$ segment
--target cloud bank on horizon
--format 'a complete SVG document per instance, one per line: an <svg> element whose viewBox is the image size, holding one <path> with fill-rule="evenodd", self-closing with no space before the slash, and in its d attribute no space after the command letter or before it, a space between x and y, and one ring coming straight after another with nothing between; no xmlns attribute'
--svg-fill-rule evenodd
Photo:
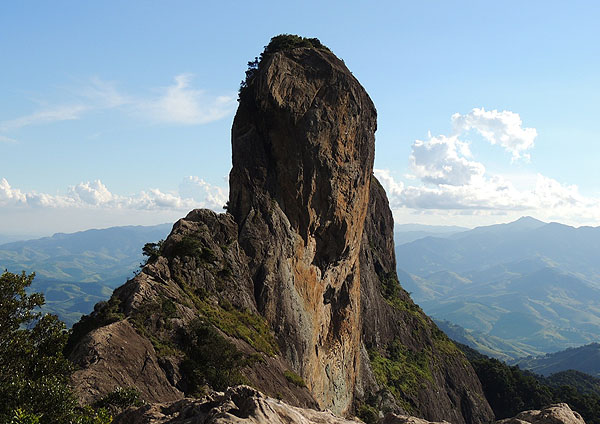
<svg viewBox="0 0 600 424"><path fill-rule="evenodd" d="M530 161L530 155L526 152L533 148L537 132L536 128L524 128L520 116L512 111L487 111L483 108L476 108L465 114L455 113L451 118L454 132L450 135L428 136L428 140L414 140L409 158L411 174L405 180L419 182L410 184L396 179L389 169L375 169L374 173L382 183L388 194L391 207L397 217L412 213L437 214L441 212L459 215L534 215L541 219L553 219L557 217L562 221L582 223L600 221L600 199L586 197L581 195L576 185L565 185L552 178L538 173L532 178L527 189L517 189L508 176L487 173L485 165L474 158L468 143L460 139L473 129L492 145L499 145L512 156L512 163L519 160Z"/></svg>
<svg viewBox="0 0 600 424"><path fill-rule="evenodd" d="M516 217L528 214L547 221L553 219L574 224L597 223L600 219L600 199L584 197L575 185L565 185L550 177L540 174L532 175L527 188L517 188L509 176L490 173L484 164L475 158L465 137L472 132L478 133L483 141L500 147L510 154L511 162L530 161L529 151L534 147L537 129L524 127L520 115L510 111L487 110L476 108L465 114L456 113L451 116L452 132L447 135L428 135L427 140L414 140L409 157L410 173L401 179L390 169L375 169L374 172L386 189L394 215L405 221L418 221L420 217L445 215L449 217L499 216ZM208 208L220 212L228 197L226 188L210 184L198 176L186 176L178 187L165 192L153 187L135 194L124 195L113 192L99 180L82 182L69 187L60 195L20 190L0 175L0 208L13 211L50 209L65 211L72 215L85 211L104 211L108 215L125 211L149 211L172 212L172 216L178 216L194 208ZM151 99L134 99L118 91L114 84L95 80L82 92L84 97L92 100L85 106L58 107L1 123L0 128L12 128L46 123L57 120L73 120L93 108L128 108L132 113L155 121L183 125L194 125L220 119L231 112L229 97L223 96L207 100L204 91L190 88L191 76L186 74L175 76L175 83L163 89L160 95Z"/></svg>
<svg viewBox="0 0 600 424"><path fill-rule="evenodd" d="M0 208L58 208L71 209L92 208L110 210L114 209L187 211L196 208L206 208L221 211L227 200L227 193L223 188L209 184L197 176L187 176L181 183L177 191L164 193L158 189L152 189L128 196L114 194L99 180L88 182L82 182L74 186L69 187L66 194L51 195L46 193L24 192L17 188L13 188L5 178L0 178Z"/></svg>

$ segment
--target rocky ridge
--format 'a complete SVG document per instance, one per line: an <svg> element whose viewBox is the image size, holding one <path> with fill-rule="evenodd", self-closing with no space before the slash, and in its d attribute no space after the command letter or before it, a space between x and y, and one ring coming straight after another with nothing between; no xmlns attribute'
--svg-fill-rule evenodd
<svg viewBox="0 0 600 424"><path fill-rule="evenodd" d="M115 418L115 424L209 424L229 423L260 424L306 424L310 423L325 424L348 424L360 422L339 417L328 411L323 412L291 406L279 400L268 397L248 386L235 386L222 393L212 393L201 399L185 399L169 404L153 404L127 410ZM585 424L582 418L564 403L549 406L541 410L525 411L512 418L496 421L496 424ZM447 421L434 422L411 416L390 413L378 420L379 424L452 424Z"/></svg>
<svg viewBox="0 0 600 424"><path fill-rule="evenodd" d="M492 422L493 416L473 369L461 353L400 287L395 270L392 217L384 190L372 174L376 112L370 97L342 62L323 46L276 49L275 37L245 85L232 129L233 166L230 176L230 194L227 213L219 214L206 210L194 210L175 224L169 237L153 251L140 273L115 291L110 300L96 306L95 311L76 325L67 351L81 369L74 374L74 384L82 399L93 400L119 386L135 386L147 402L174 402L192 395L200 397L210 388L222 390L243 382L297 407L328 409L339 414L352 414L367 410L414 414L430 420L448 420L456 424Z"/></svg>

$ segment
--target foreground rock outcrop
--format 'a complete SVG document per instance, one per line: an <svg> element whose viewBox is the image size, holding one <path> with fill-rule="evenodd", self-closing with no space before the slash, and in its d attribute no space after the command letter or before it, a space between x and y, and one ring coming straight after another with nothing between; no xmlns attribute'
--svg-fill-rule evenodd
<svg viewBox="0 0 600 424"><path fill-rule="evenodd" d="M217 424L221 423L258 424L347 424L356 423L361 421L344 419L329 412L323 412L291 406L282 401L265 396L253 388L246 386L231 387L224 393L209 393L201 399L184 399L173 403L153 404L127 410L116 417L114 424ZM526 411L513 418L496 421L496 424L585 424L582 418L564 403L550 406L542 410ZM378 419L379 424L453 424L447 421L438 421L434 422L412 416L394 414L390 413Z"/></svg>
<svg viewBox="0 0 600 424"><path fill-rule="evenodd" d="M310 409L305 409L291 406L279 400L267 397L249 386L237 386L229 389L224 393L213 393L200 400L186 399L170 404L154 404L128 410L117 416L113 424L160 424L164 423L177 424L219 424L223 423L266 424L297 424L313 423L328 424L357 424L356 420L349 420L336 416L330 412L321 412Z"/></svg>
<svg viewBox="0 0 600 424"><path fill-rule="evenodd" d="M579 413L572 411L566 403L561 403L559 404L552 405L540 410L535 410L525 411L512 418L497 421L497 424L585 424L585 422Z"/></svg>
<svg viewBox="0 0 600 424"><path fill-rule="evenodd" d="M307 47L290 48L289 39L274 38L246 79L232 130L233 167L230 176L230 195L226 215L198 209L177 222L163 244L148 247L149 261L135 278L116 290L110 300L97 306L95 312L76 325L69 346L70 357L81 367L73 379L82 399L98 398L118 385L135 385L148 402L169 402L185 396L202 396L207 386L219 390L245 382L274 398L279 398L295 406L324 409L347 415L367 410L410 414L437 421L446 420L458 424L492 422L493 415L474 372L465 357L400 287L395 270L392 217L384 190L372 174L377 113L370 98L342 61L313 39ZM126 344L118 337L106 336L108 326L137 333Z"/></svg>

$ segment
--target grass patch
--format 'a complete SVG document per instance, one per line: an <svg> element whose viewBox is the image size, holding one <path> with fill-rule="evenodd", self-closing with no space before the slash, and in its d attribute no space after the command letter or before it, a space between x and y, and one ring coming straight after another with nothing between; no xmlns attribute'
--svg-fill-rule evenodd
<svg viewBox="0 0 600 424"><path fill-rule="evenodd" d="M247 310L240 310L231 305L227 300L223 299L219 305L211 304L206 297L199 296L206 293L199 293L181 279L179 281L180 286L202 316L209 322L231 337L235 337L243 340L249 344L255 349L268 355L273 356L279 352L279 348L276 342L274 335L267 322L263 317Z"/></svg>
<svg viewBox="0 0 600 424"><path fill-rule="evenodd" d="M294 372L290 370L285 370L284 373L285 378L291 383L299 387L306 387L306 385L303 379L299 375Z"/></svg>
<svg viewBox="0 0 600 424"><path fill-rule="evenodd" d="M378 273L378 277L380 282L380 287L381 293L386 302L398 310L404 311L415 317L417 319L425 326L429 325L421 308L412 301L409 295L401 286L399 282L395 271L383 272L384 271Z"/></svg>
<svg viewBox="0 0 600 424"><path fill-rule="evenodd" d="M235 337L243 340L259 351L265 353L270 356L274 356L279 350L272 332L265 319L262 317L249 311L242 311L232 307L227 310L221 307L212 305L206 302L201 302L200 311L209 321L229 336Z"/></svg>
<svg viewBox="0 0 600 424"><path fill-rule="evenodd" d="M388 345L386 354L384 355L377 350L373 349L369 351L369 356L372 368L377 381L380 385L386 388L398 401L403 402L403 405L410 413L413 408L410 404L406 404L407 400L417 395L419 389L425 386L427 382L433 382L433 376L430 368L430 364L432 355L431 350L427 348L419 352L412 351L403 346L400 341L396 339Z"/></svg>

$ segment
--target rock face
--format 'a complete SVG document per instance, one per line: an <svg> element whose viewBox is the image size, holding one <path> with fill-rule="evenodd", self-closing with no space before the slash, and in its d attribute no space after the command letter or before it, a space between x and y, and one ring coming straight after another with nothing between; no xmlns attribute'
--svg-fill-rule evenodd
<svg viewBox="0 0 600 424"><path fill-rule="evenodd" d="M279 400L267 397L249 386L237 386L229 389L224 393L216 393L210 394L200 400L186 399L170 404L155 404L125 411L114 419L114 424L159 424L163 423L178 424L218 424L233 423L256 424L304 424L309 423L332 424L358 424L355 420L349 420L335 416L330 412L320 412L310 409L305 409L291 406Z"/></svg>
<svg viewBox="0 0 600 424"><path fill-rule="evenodd" d="M151 255L141 273L114 292L112 299L76 325L70 345L71 356L83 367L73 378L83 399L109 392L111 383L135 384L147 401L164 402L183 395L201 394L203 383L218 389L242 381L296 406L326 408L340 414L352 414L365 407L399 413L407 412L432 420L460 423L488 423L494 419L474 372L462 354L400 288L395 271L392 217L384 190L372 175L376 111L369 97L344 64L327 49L302 47L266 53L243 91L232 129L233 166L230 176L230 195L227 215L198 209L176 223L171 234ZM115 322L122 328L134 329L142 340L117 346L118 339L101 336ZM138 377L133 371L146 354L150 364L159 364L157 382ZM119 364L93 360L94 352L120 352ZM165 387L151 390L150 383Z"/></svg>
<svg viewBox="0 0 600 424"><path fill-rule="evenodd" d="M265 396L253 388L246 386L237 386L228 389L225 393L209 393L201 399L185 399L172 403L154 404L136 408L130 408L115 418L114 424L159 424L163 423L180 424L213 424L222 423L267 424L306 424L310 423L327 424L344 424L357 423L357 420L348 420L334 415L330 412L322 412L290 406L284 402ZM570 409L567 404L562 403L550 406L541 410L525 411L513 418L496 421L496 424L585 424L580 415ZM452 424L456 421L430 421L417 417L390 413L377 420L380 424Z"/></svg>
<svg viewBox="0 0 600 424"><path fill-rule="evenodd" d="M556 404L540 410L535 410L525 411L512 418L497 421L497 424L585 424L585 422L579 413L572 411L568 405L564 403Z"/></svg>
<svg viewBox="0 0 600 424"><path fill-rule="evenodd" d="M360 339L360 245L369 199L369 189L374 157L374 134L376 127L376 111L368 95L339 59L327 51L301 48L283 54L277 53L269 58L242 98L232 129L233 165L230 175L230 191L229 210L239 224L240 244L248 256L257 308L274 327L285 356L300 374L321 406L343 413L350 409L359 365Z"/></svg>

